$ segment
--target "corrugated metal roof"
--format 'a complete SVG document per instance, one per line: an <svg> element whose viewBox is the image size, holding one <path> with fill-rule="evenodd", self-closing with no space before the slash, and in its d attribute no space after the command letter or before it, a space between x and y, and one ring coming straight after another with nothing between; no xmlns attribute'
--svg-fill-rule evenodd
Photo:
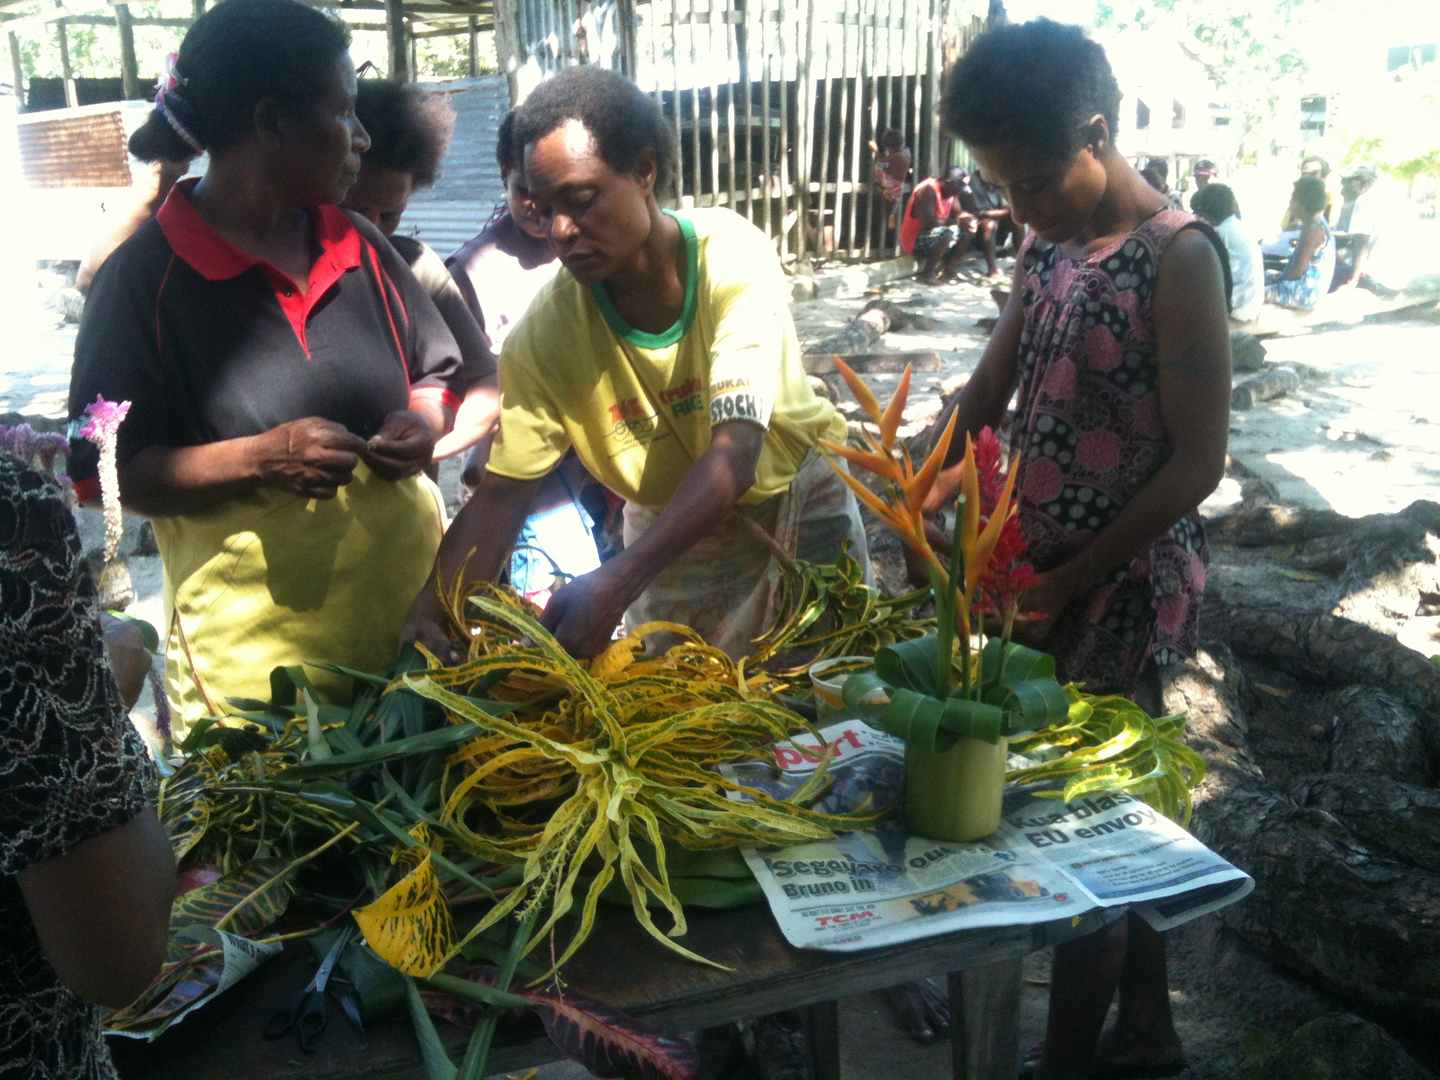
<svg viewBox="0 0 1440 1080"><path fill-rule="evenodd" d="M419 237L444 257L480 231L504 196L496 158L497 130L509 107L508 83L503 74L481 78L427 85L426 89L448 94L456 113L456 124L437 184L413 195L400 230Z"/></svg>

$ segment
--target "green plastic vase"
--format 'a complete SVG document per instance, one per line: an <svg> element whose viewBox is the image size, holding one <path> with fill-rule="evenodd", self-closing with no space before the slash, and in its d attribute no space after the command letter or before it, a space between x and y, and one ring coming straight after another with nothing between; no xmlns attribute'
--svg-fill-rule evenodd
<svg viewBox="0 0 1440 1080"><path fill-rule="evenodd" d="M905 810L908 829L914 834L941 841L966 842L978 840L993 834L999 828L1007 759L1006 739L1001 737L996 744L974 738L959 738L949 749L933 751L906 744Z"/></svg>

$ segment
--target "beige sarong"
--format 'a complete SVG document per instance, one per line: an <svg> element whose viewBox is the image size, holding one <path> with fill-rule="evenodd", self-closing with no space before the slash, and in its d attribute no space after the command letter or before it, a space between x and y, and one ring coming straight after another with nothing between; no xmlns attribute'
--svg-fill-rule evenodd
<svg viewBox="0 0 1440 1080"><path fill-rule="evenodd" d="M753 653L752 640L764 632L773 618L781 570L769 546L740 517L763 529L787 555L812 563L833 563L848 540L850 554L865 569L867 582L872 582L866 537L855 498L820 454L813 451L804 461L786 493L752 507L738 507L734 516L665 568L625 614L626 630L650 621L670 621L691 627L735 659ZM624 540L628 547L653 524L661 512L627 503L624 513Z"/></svg>

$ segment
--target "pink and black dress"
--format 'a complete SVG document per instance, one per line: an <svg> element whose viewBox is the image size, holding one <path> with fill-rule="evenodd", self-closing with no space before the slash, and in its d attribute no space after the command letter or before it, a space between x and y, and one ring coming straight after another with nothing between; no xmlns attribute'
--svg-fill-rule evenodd
<svg viewBox="0 0 1440 1080"><path fill-rule="evenodd" d="M1031 235L1020 252L1024 321L1019 352L1019 400L1011 438L1011 452L1021 454L1020 517L1035 567L1043 572L1071 560L1103 530L1164 465L1172 452L1159 401L1156 334L1152 306L1161 257L1172 239L1185 228L1199 228L1213 242L1225 268L1224 246L1212 228L1186 212L1165 209L1152 216L1126 237L1084 258L1074 258ZM1062 679L1081 683L1090 692L1132 693L1147 661L1161 667L1191 655L1197 645L1199 604L1206 577L1208 551L1198 511L1183 516L1146 551L1066 607L1044 647L1056 656Z"/></svg>

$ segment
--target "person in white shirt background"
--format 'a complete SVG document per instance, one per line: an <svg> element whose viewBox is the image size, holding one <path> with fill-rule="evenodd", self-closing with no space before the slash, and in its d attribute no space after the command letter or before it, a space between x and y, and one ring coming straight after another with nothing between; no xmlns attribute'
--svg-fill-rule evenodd
<svg viewBox="0 0 1440 1080"><path fill-rule="evenodd" d="M1349 170L1343 175L1341 187L1342 201L1336 217L1335 228L1338 249L1337 266L1333 288L1357 286L1384 296L1393 294L1375 279L1373 255L1381 234L1379 206L1376 198L1370 194L1378 178L1374 168L1362 165Z"/></svg>
<svg viewBox="0 0 1440 1080"><path fill-rule="evenodd" d="M1259 242L1251 236L1241 217L1237 201L1231 189L1225 184L1210 182L1197 191L1192 201L1192 210L1216 228L1225 246L1229 259L1232 279L1231 302L1231 319L1238 322L1251 322L1258 316L1264 299L1263 286L1263 260Z"/></svg>

